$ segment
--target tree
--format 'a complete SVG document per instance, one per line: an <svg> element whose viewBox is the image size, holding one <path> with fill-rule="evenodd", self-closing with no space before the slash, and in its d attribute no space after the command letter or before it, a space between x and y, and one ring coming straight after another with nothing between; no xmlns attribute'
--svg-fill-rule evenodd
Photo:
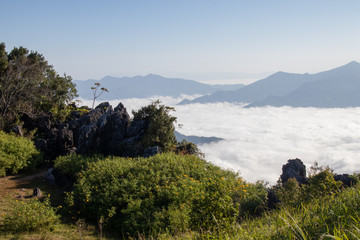
<svg viewBox="0 0 360 240"><path fill-rule="evenodd" d="M4 43L0 43L0 129L12 124L24 114L31 116L36 116L45 112L56 111L65 107L77 94L77 92L70 76L64 75L62 78L45 59L44 56L36 52L34 52L22 47L14 48L9 54L6 52Z"/></svg>
<svg viewBox="0 0 360 240"><path fill-rule="evenodd" d="M109 92L108 89L103 87L100 89L102 91L98 94L97 95L98 88L99 88L101 84L99 83L94 83L95 87L91 87L91 88L93 92L93 99L92 108L94 108L95 102L96 99L102 95L102 93L107 92Z"/></svg>
<svg viewBox="0 0 360 240"><path fill-rule="evenodd" d="M170 115L170 111L174 111L174 109L160 104L160 100L158 100L151 103L150 105L143 107L137 111L132 112L134 116L134 120L144 120L147 127L147 129L142 139L142 143L145 147L158 146L163 151L171 151L175 146L177 142L174 133L175 128L174 124L176 121L176 117Z"/></svg>

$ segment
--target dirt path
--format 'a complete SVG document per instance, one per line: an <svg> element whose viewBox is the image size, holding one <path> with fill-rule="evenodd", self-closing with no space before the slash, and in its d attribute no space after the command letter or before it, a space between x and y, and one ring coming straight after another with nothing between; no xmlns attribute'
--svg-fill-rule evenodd
<svg viewBox="0 0 360 240"><path fill-rule="evenodd" d="M4 198L7 195L14 193L15 197L19 196L19 194L23 196L24 196L29 193L28 192L33 190L28 188L31 184L31 183L34 179L42 181L41 180L46 174L47 173L47 169L39 169L34 171L27 174L10 176L0 178L0 199Z"/></svg>

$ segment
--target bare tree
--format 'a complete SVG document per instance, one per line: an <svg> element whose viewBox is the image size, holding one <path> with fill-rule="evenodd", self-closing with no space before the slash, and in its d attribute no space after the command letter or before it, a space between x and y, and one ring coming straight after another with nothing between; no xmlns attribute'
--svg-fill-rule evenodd
<svg viewBox="0 0 360 240"><path fill-rule="evenodd" d="M94 83L95 87L91 87L91 88L93 92L93 99L92 108L94 109L95 102L97 98L101 96L104 92L109 92L107 88L102 87L100 88L101 92L97 95L97 91L98 91L101 84L99 83Z"/></svg>

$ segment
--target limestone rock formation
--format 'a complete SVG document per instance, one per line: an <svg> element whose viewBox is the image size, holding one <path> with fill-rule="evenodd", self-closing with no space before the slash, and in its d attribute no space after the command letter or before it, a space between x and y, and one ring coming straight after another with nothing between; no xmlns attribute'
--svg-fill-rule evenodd
<svg viewBox="0 0 360 240"><path fill-rule="evenodd" d="M307 182L306 171L306 167L301 160L296 158L297 159L290 159L287 164L283 165L282 169L282 173L280 177L283 184L284 183L289 179L292 178L295 178L299 184L306 184Z"/></svg>
<svg viewBox="0 0 360 240"><path fill-rule="evenodd" d="M114 109L107 101L99 105L94 109L87 109L88 113L74 110L66 122L56 122L51 115L47 115L34 119L28 116L24 116L24 128L31 130L36 129L37 139L34 141L37 148L43 151L47 159L53 159L60 155L67 155L73 153L78 153L82 154L95 153L107 155L132 156L149 156L160 152L156 145L149 149L145 149L141 144L142 137L146 131L147 125L143 120L135 119L131 121L126 109L121 102Z"/></svg>

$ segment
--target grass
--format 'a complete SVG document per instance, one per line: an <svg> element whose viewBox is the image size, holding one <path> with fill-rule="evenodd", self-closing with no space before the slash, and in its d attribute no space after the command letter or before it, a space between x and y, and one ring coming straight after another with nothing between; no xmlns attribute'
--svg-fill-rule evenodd
<svg viewBox="0 0 360 240"><path fill-rule="evenodd" d="M235 227L230 231L226 230L221 234L224 236L229 236L230 239L321 239L360 239L360 185L347 189L338 195L330 198L322 199L317 199L307 204L301 204L298 208L290 207L284 207L274 211L265 213L262 217L251 219L247 219Z"/></svg>

